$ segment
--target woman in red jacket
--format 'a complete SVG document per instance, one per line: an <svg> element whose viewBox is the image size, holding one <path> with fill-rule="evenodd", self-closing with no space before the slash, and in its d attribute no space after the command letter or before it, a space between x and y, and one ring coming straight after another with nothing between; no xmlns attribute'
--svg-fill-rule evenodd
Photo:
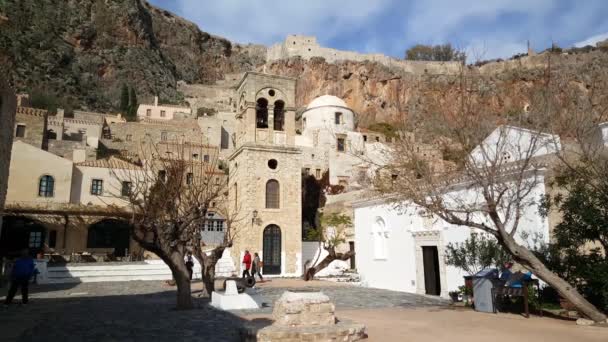
<svg viewBox="0 0 608 342"><path fill-rule="evenodd" d="M245 264L245 269L243 272L242 276L243 278L247 277L247 278L251 277L250 272L252 260L251 256L248 250L246 250L244 255L243 262L244 266Z"/></svg>

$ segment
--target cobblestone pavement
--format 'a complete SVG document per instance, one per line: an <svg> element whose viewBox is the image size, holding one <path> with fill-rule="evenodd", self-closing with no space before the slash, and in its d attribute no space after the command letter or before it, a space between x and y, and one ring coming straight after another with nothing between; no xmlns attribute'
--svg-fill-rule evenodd
<svg viewBox="0 0 608 342"><path fill-rule="evenodd" d="M0 307L0 341L184 341L239 341L239 329L248 321L244 318L249 312L226 312L210 307L208 299L197 298L195 289L195 311L174 311L175 289L157 281L135 282L93 283L35 286L31 288L31 303L21 306L19 294L11 307ZM410 294L351 286L331 287L320 286L313 289L324 291L340 309L395 307L417 307L441 305L445 302L432 298ZM273 302L286 290L314 290L303 286L286 288L261 288L258 293L268 305L255 313L269 313ZM6 293L6 286L0 290L2 298ZM193 289L200 288L200 284L195 284Z"/></svg>

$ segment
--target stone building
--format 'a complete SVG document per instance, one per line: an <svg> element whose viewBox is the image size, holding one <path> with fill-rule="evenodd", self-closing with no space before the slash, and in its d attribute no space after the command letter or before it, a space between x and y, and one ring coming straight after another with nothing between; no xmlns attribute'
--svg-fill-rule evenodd
<svg viewBox="0 0 608 342"><path fill-rule="evenodd" d="M264 263L264 275L298 275L302 274L301 251L302 240L301 233L301 150L295 146L295 91L296 79L250 72L245 75L236 90L239 95L236 131L236 150L229 158L230 175L229 186L229 199L233 208L246 218L233 227L237 236L231 251L233 260L241 261L245 250L259 253Z"/></svg>
<svg viewBox="0 0 608 342"><path fill-rule="evenodd" d="M47 127L47 122L48 112L45 110L26 107L17 107L16 118L14 128L14 141L22 141L38 148L46 148L46 143L45 134Z"/></svg>
<svg viewBox="0 0 608 342"><path fill-rule="evenodd" d="M192 110L188 107L177 106L171 105L159 105L158 101L158 97L154 97L154 104L139 104L137 111L137 116L139 120L143 119L164 120L171 120L176 117L192 117Z"/></svg>

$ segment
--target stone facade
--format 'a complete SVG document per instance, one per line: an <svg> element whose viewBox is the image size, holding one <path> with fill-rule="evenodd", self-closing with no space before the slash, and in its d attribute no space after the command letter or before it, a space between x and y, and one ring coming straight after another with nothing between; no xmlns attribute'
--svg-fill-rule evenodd
<svg viewBox="0 0 608 342"><path fill-rule="evenodd" d="M411 61L398 59L381 54L366 54L350 51L344 51L320 46L314 36L288 35L284 42L276 44L269 48L267 54L267 62L299 56L306 60L316 57L322 57L329 63L346 60L355 61L368 61L377 62L386 66L400 69L406 72L417 74L458 74L461 70L462 63L458 62Z"/></svg>
<svg viewBox="0 0 608 342"><path fill-rule="evenodd" d="M46 143L45 138L47 119L48 114L46 110L38 109L27 107L17 107L16 118L14 128L14 141L22 141L38 148L44 148Z"/></svg>
<svg viewBox="0 0 608 342"><path fill-rule="evenodd" d="M154 97L154 104L140 104L137 111L137 117L140 119L167 120L171 120L177 117L192 117L192 110L188 107L177 106L169 105L159 105L158 101L158 97Z"/></svg>
<svg viewBox="0 0 608 342"><path fill-rule="evenodd" d="M238 104L236 150L229 158L230 173L229 196L232 206L244 219L235 226L236 239L231 250L234 260L241 260L245 250L258 253L264 262L263 274L298 275L302 274L301 263L301 170L300 149L294 146L295 130L295 79L255 73L247 73L239 85L237 92L240 96ZM261 122L259 108L260 99L269 105L267 109L267 117ZM273 116L284 114L283 128L279 131ZM274 112L274 106L279 104L282 100L283 113ZM270 190L270 184L277 184L277 188ZM269 196L270 191L279 197Z"/></svg>

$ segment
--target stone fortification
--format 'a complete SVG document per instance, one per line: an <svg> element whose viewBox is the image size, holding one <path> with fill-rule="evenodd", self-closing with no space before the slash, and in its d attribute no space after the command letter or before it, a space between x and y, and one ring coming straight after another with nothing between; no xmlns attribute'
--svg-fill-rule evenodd
<svg viewBox="0 0 608 342"><path fill-rule="evenodd" d="M381 54L365 54L349 51L343 51L335 49L323 47L318 44L315 36L289 35L284 42L273 45L268 49L267 56L267 62L285 59L292 57L299 56L306 60L316 57L322 57L329 63L333 63L344 60L361 62L366 61L375 62L413 74L458 74L461 70L461 62L455 62L413 61L401 60Z"/></svg>

